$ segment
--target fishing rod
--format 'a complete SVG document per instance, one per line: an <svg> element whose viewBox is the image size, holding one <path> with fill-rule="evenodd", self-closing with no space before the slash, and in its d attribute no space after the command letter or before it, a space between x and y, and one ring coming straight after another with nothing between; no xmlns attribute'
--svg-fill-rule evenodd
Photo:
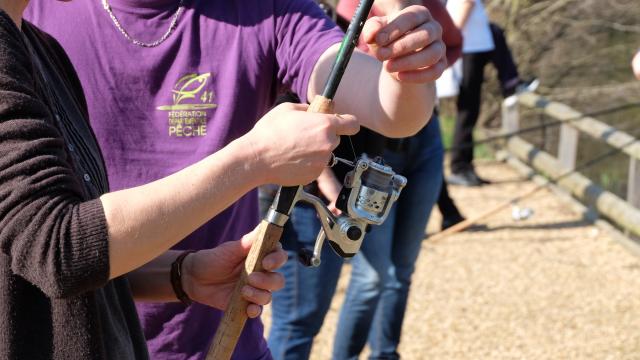
<svg viewBox="0 0 640 360"><path fill-rule="evenodd" d="M459 145L446 148L444 152L448 152L466 149L475 146L509 139L513 137L543 129L569 124L582 120L586 118L615 112L631 108L640 106L640 103L631 103L582 114L580 116L559 120L554 120L538 125L528 127L524 127L516 131L504 133L497 135L487 137L483 139Z"/></svg>
<svg viewBox="0 0 640 360"><path fill-rule="evenodd" d="M635 138L621 146L605 152L593 158L582 163L572 170L567 171L555 177L550 179L530 190L501 203L474 217L465 220L445 230L439 232L433 235L430 240L432 243L440 241L449 236L466 230L473 225L503 210L516 203L532 196L548 186L574 174L591 167L623 151L628 147L637 143L639 141Z"/></svg>
<svg viewBox="0 0 640 360"><path fill-rule="evenodd" d="M406 183L406 179L395 174L390 167L384 165L381 160L372 160L363 155L350 164L355 169L347 174L342 191L337 202L343 214L336 216L329 211L320 199L305 192L302 186L280 187L272 205L259 227L258 237L245 260L244 270L234 289L231 299L217 330L206 358L208 360L229 360L232 355L247 318L246 311L248 303L241 295L241 288L246 284L249 273L261 271L263 258L275 249L282 235L283 229L295 204L301 200L313 205L319 214L322 226L312 255L307 256L307 265L318 266L320 262L319 250L326 236L331 246L340 256L347 257L355 255L363 239L366 228L369 224L378 224L384 221L393 203ZM373 4L374 0L361 0L340 47L321 95L315 97L308 108L307 112L333 114L334 105L333 100L352 54L357 44L361 32Z"/></svg>

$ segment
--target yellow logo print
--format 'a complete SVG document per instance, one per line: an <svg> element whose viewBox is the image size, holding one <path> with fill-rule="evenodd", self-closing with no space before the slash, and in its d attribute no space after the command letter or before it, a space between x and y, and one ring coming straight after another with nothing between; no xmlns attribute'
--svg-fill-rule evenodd
<svg viewBox="0 0 640 360"><path fill-rule="evenodd" d="M157 110L168 112L168 127L169 136L180 137L187 137L206 136L207 121L209 117L208 110L218 107L214 102L215 94L213 90L208 90L209 81L211 78L211 73L199 74L192 73L184 76L177 81L172 91L173 95L173 104L158 106Z"/></svg>

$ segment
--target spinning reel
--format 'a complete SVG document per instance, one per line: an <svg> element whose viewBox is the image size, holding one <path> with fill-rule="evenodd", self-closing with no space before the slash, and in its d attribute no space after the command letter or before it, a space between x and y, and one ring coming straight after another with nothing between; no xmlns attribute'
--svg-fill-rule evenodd
<svg viewBox="0 0 640 360"><path fill-rule="evenodd" d="M392 206L397 199L407 182L406 178L396 174L391 167L384 165L382 158L370 159L366 154L362 154L354 163L343 159L335 158L335 162L340 161L355 168L345 176L344 185L336 202L336 206L342 213L337 216L332 213L319 198L300 189L295 202L302 201L313 205L318 213L322 226L316 239L313 251L302 249L299 255L299 259L304 265L318 267L321 262L321 253L325 238L336 253L343 258L353 257L361 247L362 241L369 225L380 225L385 221Z"/></svg>

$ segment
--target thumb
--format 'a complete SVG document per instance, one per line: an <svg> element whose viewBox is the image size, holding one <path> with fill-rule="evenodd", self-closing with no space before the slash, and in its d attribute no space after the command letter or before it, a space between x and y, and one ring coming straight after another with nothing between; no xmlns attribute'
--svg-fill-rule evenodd
<svg viewBox="0 0 640 360"><path fill-rule="evenodd" d="M239 240L226 242L213 249L216 253L216 256L221 258L222 261L233 264L243 262L249 253L253 243L257 236L257 228L245 235Z"/></svg>
<svg viewBox="0 0 640 360"><path fill-rule="evenodd" d="M336 135L354 135L359 132L360 128L360 124L355 116L347 114L336 114L332 117L335 128Z"/></svg>
<svg viewBox="0 0 640 360"><path fill-rule="evenodd" d="M249 233L245 234L239 242L240 247L239 245L238 251L242 253L245 257L248 255L253 243L254 243L257 238L259 226L255 228Z"/></svg>
<svg viewBox="0 0 640 360"><path fill-rule="evenodd" d="M374 45L383 46L387 44L389 40L389 35L385 33L380 34L380 30L386 26L389 21L387 16L375 16L368 19L365 23L362 31L362 35L363 41L367 44L372 44Z"/></svg>

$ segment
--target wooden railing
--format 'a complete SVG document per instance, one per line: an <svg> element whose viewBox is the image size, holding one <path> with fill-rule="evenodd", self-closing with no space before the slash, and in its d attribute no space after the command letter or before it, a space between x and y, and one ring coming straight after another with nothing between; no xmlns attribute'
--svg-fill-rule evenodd
<svg viewBox="0 0 640 360"><path fill-rule="evenodd" d="M552 179L561 177L557 184L568 191L575 197L593 208L619 226L635 235L640 237L640 142L632 136L594 118L585 115L564 104L550 101L539 95L532 93L528 93L506 99L502 107L503 134L516 134L520 127L520 106L537 109L554 119L561 122L557 157L545 152L518 136L510 137L507 143L507 150L516 157ZM567 174L576 168L580 132L601 141L629 156L629 172L627 196L625 200L603 189L597 184L578 172Z"/></svg>

